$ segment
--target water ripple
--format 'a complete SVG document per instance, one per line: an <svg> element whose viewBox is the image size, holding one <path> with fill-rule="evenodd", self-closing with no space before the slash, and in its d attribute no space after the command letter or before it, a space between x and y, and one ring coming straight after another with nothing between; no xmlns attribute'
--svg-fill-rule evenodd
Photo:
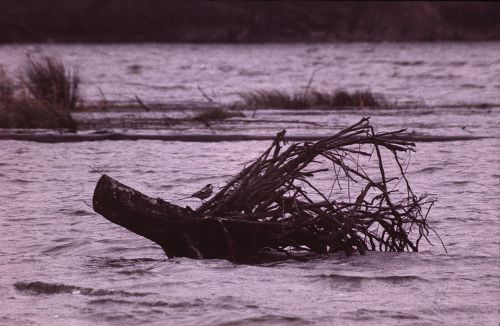
<svg viewBox="0 0 500 326"><path fill-rule="evenodd" d="M354 275L332 274L322 274L318 275L308 276L310 277L322 279L329 279L342 282L353 282L374 281L378 281L390 283L403 283L416 281L429 282L427 279L418 276L410 275L399 275L377 276L368 276Z"/></svg>
<svg viewBox="0 0 500 326"><path fill-rule="evenodd" d="M130 297L141 297L149 295L151 293L144 293L121 291L98 289L68 285L60 283L49 283L38 281L33 282L17 282L13 285L15 289L26 294L35 295L44 295L67 294L79 294L89 296L97 296L118 295Z"/></svg>

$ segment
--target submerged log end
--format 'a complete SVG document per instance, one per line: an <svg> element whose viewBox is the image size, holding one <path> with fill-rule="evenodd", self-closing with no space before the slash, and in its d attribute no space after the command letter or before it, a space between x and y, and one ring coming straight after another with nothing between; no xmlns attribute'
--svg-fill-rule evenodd
<svg viewBox="0 0 500 326"><path fill-rule="evenodd" d="M182 256L199 258L199 251L191 245L185 230L191 224L199 222L202 218L192 210L168 203L160 198L148 197L140 192L120 183L107 175L103 175L98 182L95 189L93 199L93 209L111 222L121 226L160 245L169 257Z"/></svg>
<svg viewBox="0 0 500 326"><path fill-rule="evenodd" d="M95 189L93 199L93 209L111 222L121 226L160 245L169 257L187 257L197 259L207 258L212 259L216 258L237 261L245 260L249 256L254 255L261 249L267 245L281 229L281 225L277 224L256 223L251 221L226 219L201 215L193 210L168 203L160 198L149 197L115 180L107 175L103 175L98 182Z"/></svg>

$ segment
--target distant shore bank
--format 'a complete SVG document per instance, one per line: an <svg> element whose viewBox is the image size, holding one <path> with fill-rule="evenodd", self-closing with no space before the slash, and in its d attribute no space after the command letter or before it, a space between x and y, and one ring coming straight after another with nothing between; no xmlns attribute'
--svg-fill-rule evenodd
<svg viewBox="0 0 500 326"><path fill-rule="evenodd" d="M162 1L154 0L144 1L130 0L64 1L55 6L48 0L28 0L22 1L6 0L0 2L0 43L53 42L57 43L156 42L200 43L251 43L284 42L426 41L454 40L459 41L500 40L500 4L492 2L321 2L317 1L297 2L284 1L276 2L262 2Z"/></svg>

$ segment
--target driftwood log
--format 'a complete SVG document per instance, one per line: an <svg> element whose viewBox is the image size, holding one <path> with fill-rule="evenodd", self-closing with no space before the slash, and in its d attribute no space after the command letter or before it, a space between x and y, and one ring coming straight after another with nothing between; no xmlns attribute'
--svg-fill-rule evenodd
<svg viewBox="0 0 500 326"><path fill-rule="evenodd" d="M93 203L94 210L110 221L123 227L160 245L169 257L187 257L199 259L204 258L212 259L219 258L239 260L243 258L243 255L234 256L236 244L231 240L236 238L239 248L246 248L245 257L251 257L251 254L268 245L269 240L280 234L282 227L280 223L261 223L243 220L208 217L190 209L171 204L160 198L149 197L121 183L104 174L98 182L94 192Z"/></svg>
<svg viewBox="0 0 500 326"><path fill-rule="evenodd" d="M434 202L425 195L418 196L414 194L405 175L405 167L400 158L399 153L409 155L415 144L397 138L404 130L376 134L366 117L360 121L330 137L318 141L285 145L285 131L278 134L269 148L230 180L211 198L206 201L196 210L171 204L160 198L151 198L105 175L101 177L94 192L93 209L110 221L159 244L169 257L220 258L236 261L249 261L273 251L293 258L298 253L308 252L321 254L342 251L349 255L356 251L363 255L366 250L395 251L417 251L421 239L428 240L430 227L427 223L427 216ZM389 155L390 167L385 166L384 153Z"/></svg>

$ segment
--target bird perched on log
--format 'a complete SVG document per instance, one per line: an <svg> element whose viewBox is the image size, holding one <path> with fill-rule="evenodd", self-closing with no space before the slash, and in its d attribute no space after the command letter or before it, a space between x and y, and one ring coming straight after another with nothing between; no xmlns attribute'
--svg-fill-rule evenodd
<svg viewBox="0 0 500 326"><path fill-rule="evenodd" d="M209 198L212 195L213 191L213 186L210 184L208 184L200 190L194 193L190 196L184 197L180 199L184 199L192 197L198 198L202 200Z"/></svg>

